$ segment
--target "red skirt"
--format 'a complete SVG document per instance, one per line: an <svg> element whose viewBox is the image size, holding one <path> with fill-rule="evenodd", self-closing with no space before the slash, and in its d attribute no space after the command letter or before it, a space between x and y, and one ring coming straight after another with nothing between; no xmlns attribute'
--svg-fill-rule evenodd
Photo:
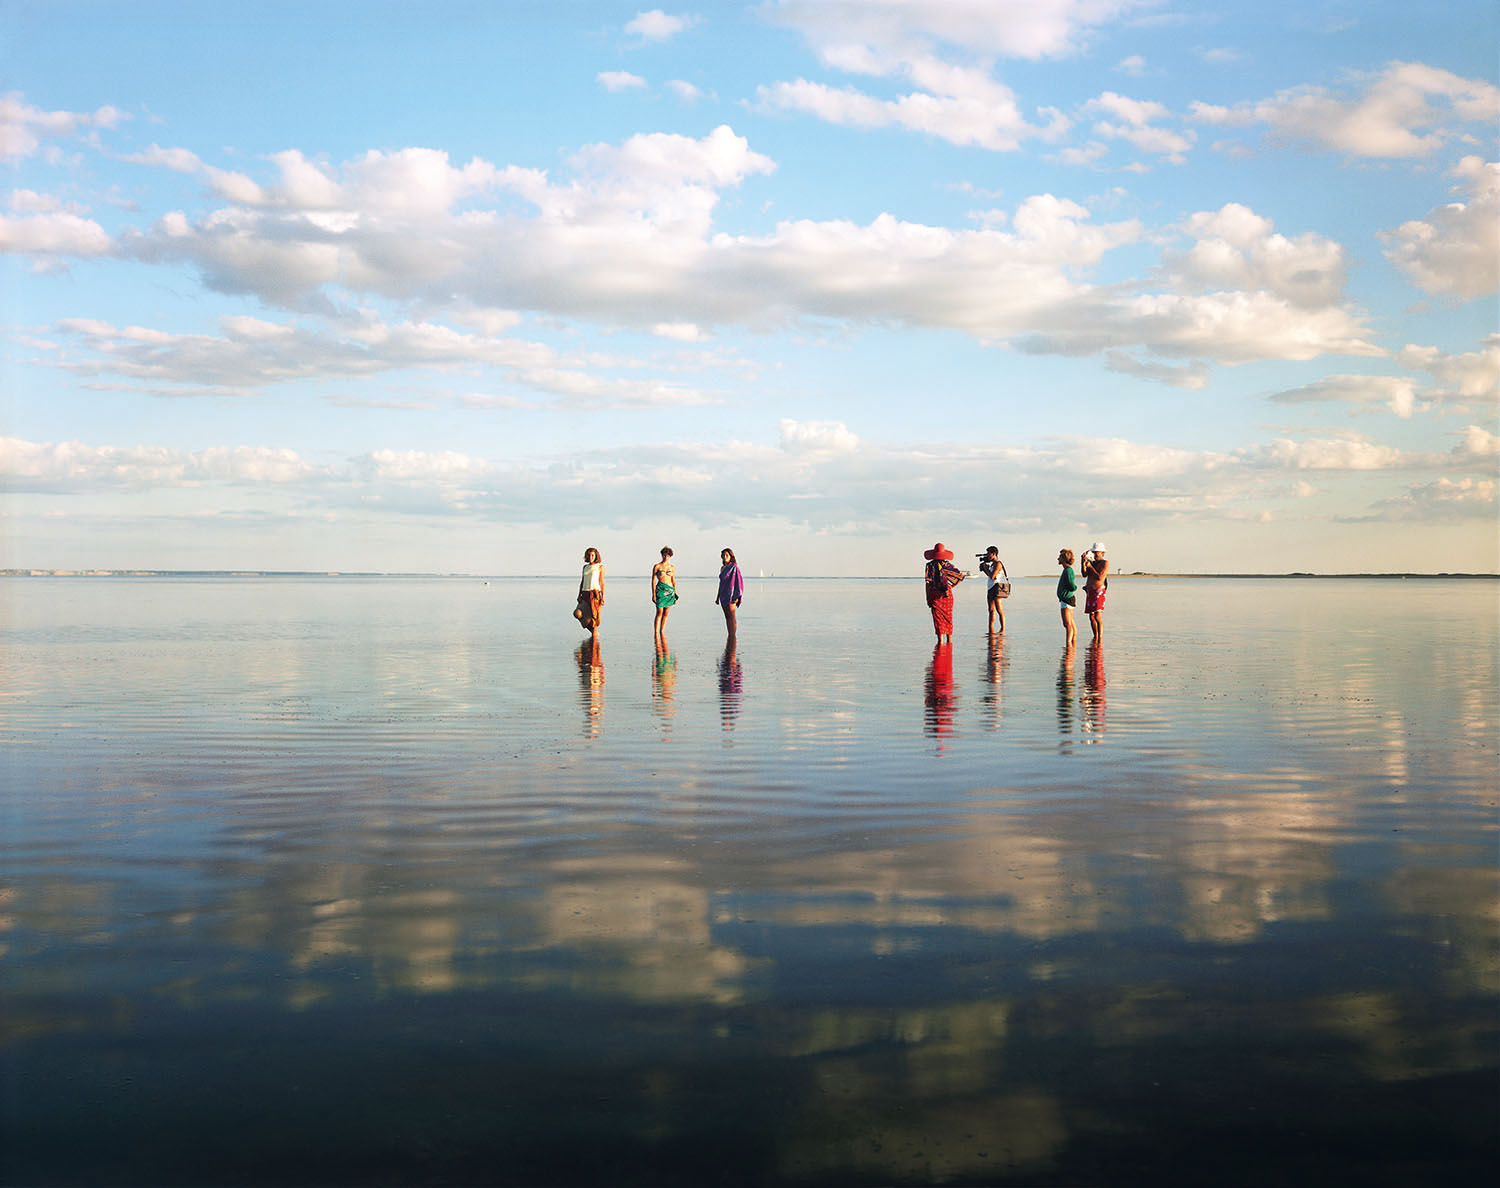
<svg viewBox="0 0 1500 1188"><path fill-rule="evenodd" d="M942 599L930 599L928 603L931 612L935 633L939 635L950 635L953 630L953 598L951 593Z"/></svg>

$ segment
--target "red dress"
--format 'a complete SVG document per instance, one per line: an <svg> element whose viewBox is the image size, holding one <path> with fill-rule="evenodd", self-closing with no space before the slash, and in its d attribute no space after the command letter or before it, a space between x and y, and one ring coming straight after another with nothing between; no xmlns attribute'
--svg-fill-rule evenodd
<svg viewBox="0 0 1500 1188"><path fill-rule="evenodd" d="M946 560L928 561L926 568L926 599L932 615L935 633L939 635L951 635L953 628L953 588L962 578L962 572Z"/></svg>

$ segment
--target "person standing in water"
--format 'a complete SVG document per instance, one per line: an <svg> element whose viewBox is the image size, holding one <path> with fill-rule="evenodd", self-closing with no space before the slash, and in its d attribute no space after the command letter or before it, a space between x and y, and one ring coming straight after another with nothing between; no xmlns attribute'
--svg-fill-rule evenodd
<svg viewBox="0 0 1500 1188"><path fill-rule="evenodd" d="M663 636L668 612L678 599L678 594L675 584L675 569L670 559L673 555L673 549L664 546L661 550L661 560L652 568L651 579L652 600L655 607L654 633L658 638Z"/></svg>
<svg viewBox="0 0 1500 1188"><path fill-rule="evenodd" d="M1102 613L1106 599L1109 563L1105 556L1105 546L1097 541L1082 554L1081 565L1086 600L1085 609L1090 622L1094 641L1100 641L1102 634Z"/></svg>
<svg viewBox="0 0 1500 1188"><path fill-rule="evenodd" d="M743 578L732 549L724 548L721 552L721 569L719 573L718 590L715 601L721 608L725 618L728 637L732 639L737 635L737 610L742 600L744 585Z"/></svg>
<svg viewBox="0 0 1500 1188"><path fill-rule="evenodd" d="M980 559L979 569L988 579L987 593L988 621L988 629L993 634L997 629L1002 632L1005 630L1005 622L1003 596L1009 589L1008 577L1003 562L999 559L997 546L991 545ZM1002 578L1005 584L1005 591L1002 593Z"/></svg>
<svg viewBox="0 0 1500 1188"><path fill-rule="evenodd" d="M1073 566L1075 555L1071 549L1061 549L1058 555L1058 562L1062 569L1056 589L1056 593L1060 604L1060 613L1065 632L1065 643L1070 647L1076 640L1076 627L1072 611L1076 607L1077 579Z"/></svg>
<svg viewBox="0 0 1500 1188"><path fill-rule="evenodd" d="M939 643L950 643L953 626L953 588L967 576L951 563L955 555L940 542L923 554L927 562L925 570L925 591L927 604L931 612L934 629Z"/></svg>
<svg viewBox="0 0 1500 1188"><path fill-rule="evenodd" d="M585 549L576 609L573 615L584 629L589 631L591 638L596 638L601 620L605 586L602 559L598 550L592 547Z"/></svg>

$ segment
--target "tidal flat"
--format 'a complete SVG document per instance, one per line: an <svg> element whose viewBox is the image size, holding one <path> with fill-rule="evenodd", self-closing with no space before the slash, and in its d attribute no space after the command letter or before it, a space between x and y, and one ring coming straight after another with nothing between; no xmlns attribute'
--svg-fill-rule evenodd
<svg viewBox="0 0 1500 1188"><path fill-rule="evenodd" d="M960 586L953 646L935 649L918 580L750 580L736 644L727 647L711 579L687 577L658 648L643 577L611 579L600 646L590 648L569 616L576 579L193 577L0 578L0 1126L0 1181L21 1185L331 1184L676 1185L1487 1184L1500 1156L1500 915L1497 911L1497 635L1500 582L1133 578L1112 585L1103 642L1064 649L1050 580L1017 580L1004 636L986 636L981 582Z"/></svg>

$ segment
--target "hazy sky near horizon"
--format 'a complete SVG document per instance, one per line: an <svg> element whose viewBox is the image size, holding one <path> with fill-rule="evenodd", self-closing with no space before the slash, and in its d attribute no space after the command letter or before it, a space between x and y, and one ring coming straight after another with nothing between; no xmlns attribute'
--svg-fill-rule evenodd
<svg viewBox="0 0 1500 1188"><path fill-rule="evenodd" d="M668 542L685 573L711 572L725 543L753 573L910 573L936 538L969 555L994 542L1015 572L1045 572L1058 548L1102 539L1123 570L1496 570L1500 252L1496 9L1491 0L1243 3L1163 0L774 0L645 8L630 3L130 3L11 0L1 10L4 295L3 566L574 572L586 544L602 548L611 573L644 571Z"/></svg>

